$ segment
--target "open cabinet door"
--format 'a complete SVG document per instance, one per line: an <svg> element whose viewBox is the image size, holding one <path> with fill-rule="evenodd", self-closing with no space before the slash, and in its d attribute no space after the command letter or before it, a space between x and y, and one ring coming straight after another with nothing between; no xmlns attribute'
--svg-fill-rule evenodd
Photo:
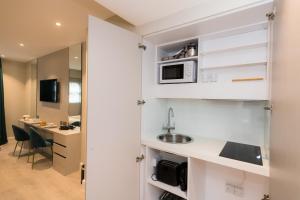
<svg viewBox="0 0 300 200"><path fill-rule="evenodd" d="M135 162L140 150L140 106L137 106L137 101L141 95L141 55L142 51L137 47L142 38L133 33L94 17L89 17L88 34L88 64L87 119L87 163L86 200L138 200L139 196L139 164Z"/></svg>
<svg viewBox="0 0 300 200"><path fill-rule="evenodd" d="M300 1L288 0L276 2L276 18L275 16L273 67L272 100L273 108L272 115L271 138L271 171L270 192L271 200L300 200L300 111L300 37L300 14L299 10L300 6Z"/></svg>

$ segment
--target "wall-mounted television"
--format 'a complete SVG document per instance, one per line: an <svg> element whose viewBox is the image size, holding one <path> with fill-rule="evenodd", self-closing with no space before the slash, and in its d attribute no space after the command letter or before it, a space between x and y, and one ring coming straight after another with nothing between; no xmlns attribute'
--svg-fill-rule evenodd
<svg viewBox="0 0 300 200"><path fill-rule="evenodd" d="M48 80L40 80L40 101L47 102L51 102L55 103L59 102L59 83L57 79L50 79Z"/></svg>

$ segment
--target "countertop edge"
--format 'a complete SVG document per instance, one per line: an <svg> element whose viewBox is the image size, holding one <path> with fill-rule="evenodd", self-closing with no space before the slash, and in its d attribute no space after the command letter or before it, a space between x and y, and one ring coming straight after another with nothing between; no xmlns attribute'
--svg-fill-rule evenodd
<svg viewBox="0 0 300 200"><path fill-rule="evenodd" d="M170 144L164 143L153 138L142 138L141 143L143 145L148 146L148 147L175 154L186 157L197 159L216 164L223 166L232 168L251 173L267 177L270 177L270 173L269 160L263 158L263 166L262 166L231 159L218 156L222 149L218 153L214 152L207 153L210 151L202 152L198 152L202 149L200 149L196 152L195 148L190 148L188 145L184 146L186 144ZM221 148L223 148L226 142L224 141L220 141L212 139L210 140L205 137L205 141L208 140L213 143L215 140L217 144L218 143L225 143Z"/></svg>

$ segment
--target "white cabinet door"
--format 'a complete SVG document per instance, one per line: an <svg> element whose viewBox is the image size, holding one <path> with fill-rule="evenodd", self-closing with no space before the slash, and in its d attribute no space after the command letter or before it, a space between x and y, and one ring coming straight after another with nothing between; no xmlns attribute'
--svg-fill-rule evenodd
<svg viewBox="0 0 300 200"><path fill-rule="evenodd" d="M138 47L138 43L141 42L141 37L133 33L94 17L90 17L88 28L88 70L87 115L87 167L86 200L139 200L139 165L136 160L140 150L140 108L136 102L141 97L141 55L142 51Z"/></svg>
<svg viewBox="0 0 300 200"><path fill-rule="evenodd" d="M299 63L300 59L299 54L300 40L299 33L300 29L299 27L300 15L299 11L300 5L300 1L286 0L284 1L277 1L275 23L274 47L272 75L272 100L273 108L272 115L271 138L271 160L271 172L270 191L272 200L299 200L300 198L300 149L299 145L300 137L300 126L299 122L300 118L300 88L299 90L300 81L299 77L300 71Z"/></svg>

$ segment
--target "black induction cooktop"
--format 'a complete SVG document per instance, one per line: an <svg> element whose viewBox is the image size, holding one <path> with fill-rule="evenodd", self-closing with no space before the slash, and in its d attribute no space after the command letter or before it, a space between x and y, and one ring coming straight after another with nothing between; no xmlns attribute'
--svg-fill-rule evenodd
<svg viewBox="0 0 300 200"><path fill-rule="evenodd" d="M261 150L259 146L256 146L238 143L232 142L227 142L224 147L222 151L219 155L219 156L232 159L250 163L263 166L261 151Z"/></svg>

